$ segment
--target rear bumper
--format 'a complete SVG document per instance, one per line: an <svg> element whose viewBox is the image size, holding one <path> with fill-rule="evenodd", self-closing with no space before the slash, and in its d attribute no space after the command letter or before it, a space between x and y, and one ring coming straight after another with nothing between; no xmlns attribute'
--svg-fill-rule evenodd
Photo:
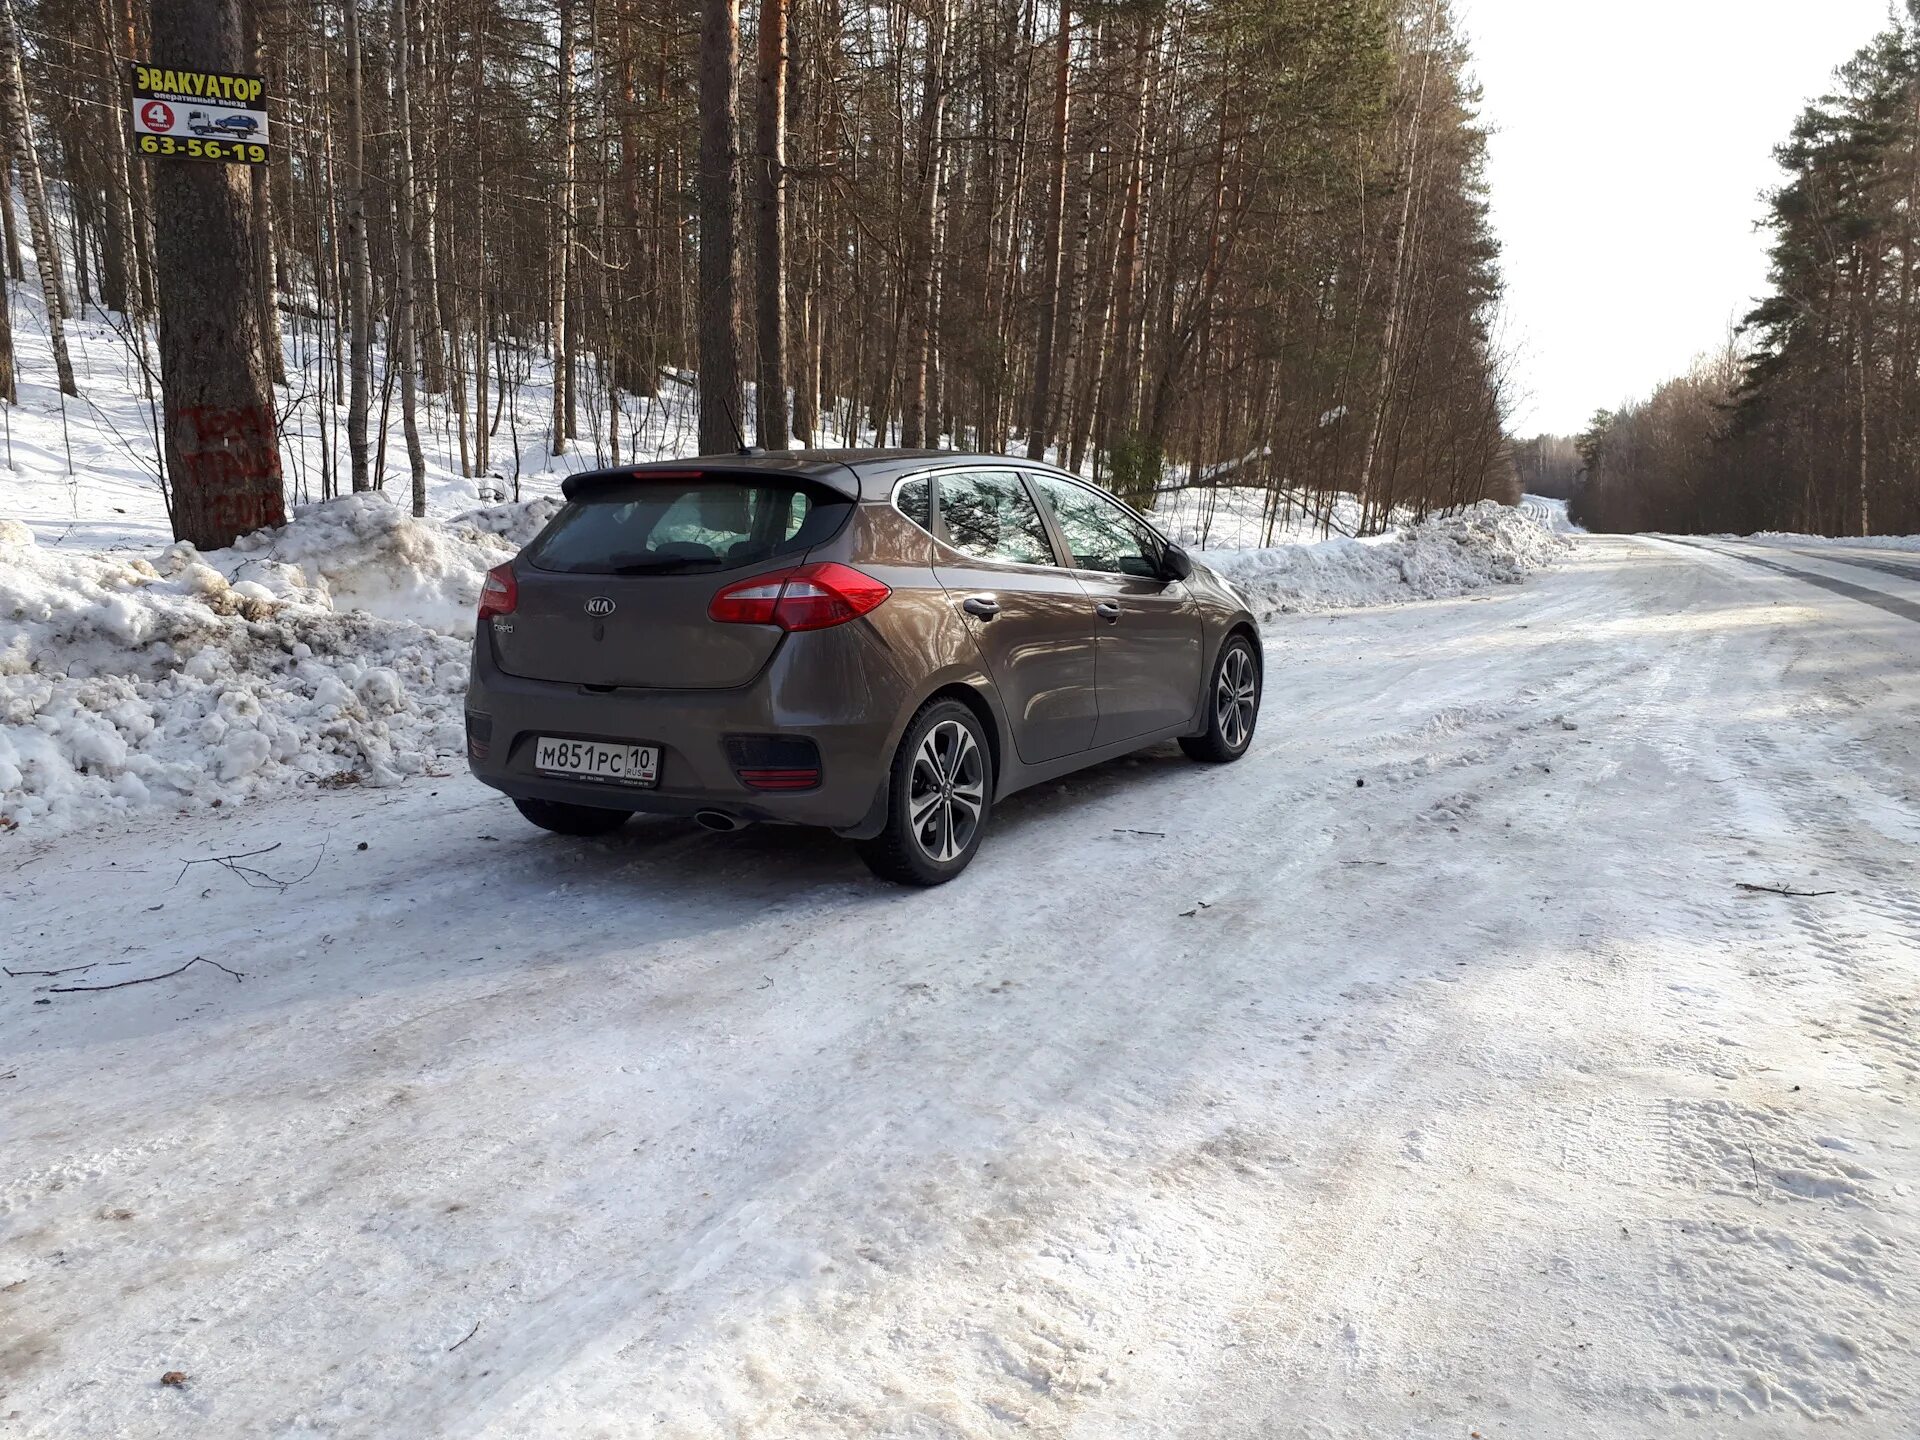
<svg viewBox="0 0 1920 1440"><path fill-rule="evenodd" d="M880 643L852 625L787 637L765 671L749 686L726 690L597 689L507 675L497 667L485 629L477 637L467 701L470 769L478 780L510 796L670 816L715 809L744 820L808 825L864 834L887 776L905 688ZM536 741L542 735L660 746L658 787L647 788L545 775L534 768ZM737 777L725 743L729 736L794 735L811 740L820 753L820 785L812 790L779 792L753 790Z"/></svg>

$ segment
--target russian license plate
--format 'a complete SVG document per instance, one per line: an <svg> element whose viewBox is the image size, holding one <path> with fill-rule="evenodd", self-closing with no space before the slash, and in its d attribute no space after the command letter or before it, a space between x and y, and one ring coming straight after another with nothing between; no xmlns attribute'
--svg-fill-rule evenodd
<svg viewBox="0 0 1920 1440"><path fill-rule="evenodd" d="M540 736L536 741L535 768L543 773L636 786L653 787L658 781L659 751L657 746L618 744Z"/></svg>

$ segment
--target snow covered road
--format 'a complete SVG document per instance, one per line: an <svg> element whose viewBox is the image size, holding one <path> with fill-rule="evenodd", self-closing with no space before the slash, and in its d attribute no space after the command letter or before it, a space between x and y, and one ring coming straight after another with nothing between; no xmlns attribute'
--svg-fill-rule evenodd
<svg viewBox="0 0 1920 1440"><path fill-rule="evenodd" d="M1734 555L1664 542L1593 537L1528 585L1417 606L1274 622L1262 733L1244 763L1209 771L1161 750L1010 801L969 875L934 893L883 889L835 842L777 829L722 836L641 820L607 843L541 836L462 774L379 792L335 791L90 835L0 840L6 968L74 973L0 978L0 1434L28 1436L751 1436L1633 1437L1920 1433L1920 730L1920 623ZM199 954L225 964L100 994L52 990L159 974ZM1850 583L1907 599L1920 581L1853 566ZM278 847L241 864L292 884L187 860Z"/></svg>

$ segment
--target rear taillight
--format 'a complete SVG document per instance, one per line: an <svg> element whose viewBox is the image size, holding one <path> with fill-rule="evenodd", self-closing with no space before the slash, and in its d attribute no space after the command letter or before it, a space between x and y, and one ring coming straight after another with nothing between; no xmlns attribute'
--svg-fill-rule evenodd
<svg viewBox="0 0 1920 1440"><path fill-rule="evenodd" d="M709 616L715 622L776 625L787 631L806 631L833 627L869 613L892 594L887 585L853 568L832 561L761 575L723 588L710 601Z"/></svg>
<svg viewBox="0 0 1920 1440"><path fill-rule="evenodd" d="M484 579L479 600L477 618L481 623L492 617L514 614L517 604L517 584L510 562L490 570Z"/></svg>

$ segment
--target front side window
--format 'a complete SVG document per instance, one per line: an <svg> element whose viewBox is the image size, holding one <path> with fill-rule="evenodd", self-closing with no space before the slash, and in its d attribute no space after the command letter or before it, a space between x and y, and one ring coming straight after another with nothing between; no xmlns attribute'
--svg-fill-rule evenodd
<svg viewBox="0 0 1920 1440"><path fill-rule="evenodd" d="M1044 496L1076 564L1083 569L1154 579L1162 577L1161 545L1155 534L1111 500L1085 487L1042 475L1033 475L1032 480Z"/></svg>
<svg viewBox="0 0 1920 1440"><path fill-rule="evenodd" d="M950 546L972 557L1048 566L1057 564L1041 515L1018 476L1008 471L943 472L938 487L940 514Z"/></svg>

